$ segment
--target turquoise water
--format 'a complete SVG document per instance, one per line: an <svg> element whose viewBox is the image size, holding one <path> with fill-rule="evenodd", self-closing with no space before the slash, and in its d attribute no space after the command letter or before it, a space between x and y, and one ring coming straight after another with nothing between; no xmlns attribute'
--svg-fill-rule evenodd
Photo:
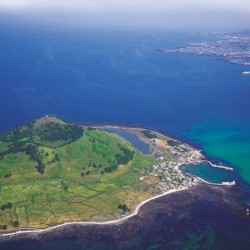
<svg viewBox="0 0 250 250"><path fill-rule="evenodd" d="M216 161L221 160L225 162L223 165L227 165L231 166L242 176L245 181L250 182L250 131L246 127L240 126L237 127L228 125L224 126L222 124L206 123L202 123L194 125L195 126L189 131L182 134L195 143L200 144L202 149L208 157L212 158Z"/></svg>
<svg viewBox="0 0 250 250"><path fill-rule="evenodd" d="M235 175L232 171L222 170L224 169L215 168L211 167L208 163L204 163L196 165L191 165L185 166L182 168L185 173L190 173L200 177L204 179L209 182L214 183L219 183L227 181L236 181L235 176Z"/></svg>

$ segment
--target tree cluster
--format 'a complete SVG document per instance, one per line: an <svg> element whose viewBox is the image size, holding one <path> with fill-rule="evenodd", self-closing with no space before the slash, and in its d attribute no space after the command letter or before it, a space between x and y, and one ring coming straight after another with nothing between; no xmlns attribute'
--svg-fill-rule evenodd
<svg viewBox="0 0 250 250"><path fill-rule="evenodd" d="M12 173L7 173L9 174L5 174L4 177L7 178L11 177L12 175Z"/></svg>
<svg viewBox="0 0 250 250"><path fill-rule="evenodd" d="M16 142L21 140L30 136L30 132L31 132L34 125L34 121L31 121L27 122L21 126L18 127L10 131L3 133L0 134L0 140L6 142Z"/></svg>
<svg viewBox="0 0 250 250"><path fill-rule="evenodd" d="M125 212L130 212L131 210L132 209L128 208L126 204L120 204L118 207L118 209L120 209L124 211Z"/></svg>
<svg viewBox="0 0 250 250"><path fill-rule="evenodd" d="M42 156L39 151L37 146L35 145L28 145L26 148L26 154L30 155L31 160L35 161L36 163L37 161L37 168L38 172L41 172L39 173L44 174L45 166L45 165L42 161Z"/></svg>
<svg viewBox="0 0 250 250"><path fill-rule="evenodd" d="M9 146L7 150L0 152L0 158L1 160L4 156L4 155L12 153L13 154L20 152L21 152L25 151L24 147L26 143L25 141L14 141L13 143L9 144Z"/></svg>
<svg viewBox="0 0 250 250"><path fill-rule="evenodd" d="M147 137L150 139L157 138L157 136L155 134L148 130L143 130L142 133Z"/></svg>
<svg viewBox="0 0 250 250"><path fill-rule="evenodd" d="M58 141L74 141L80 138L83 134L83 129L81 126L74 124L66 124L62 125L57 123L51 123L44 125L41 129L37 130L36 134L40 137L41 141L55 142Z"/></svg>
<svg viewBox="0 0 250 250"><path fill-rule="evenodd" d="M0 229L3 230L7 230L7 225L0 225Z"/></svg>
<svg viewBox="0 0 250 250"><path fill-rule="evenodd" d="M14 221L13 220L12 225L17 228L18 226L19 228L19 223L20 225L19 221Z"/></svg>
<svg viewBox="0 0 250 250"><path fill-rule="evenodd" d="M178 146L182 144L180 141L174 140L168 140L167 142L170 146L175 147L173 146Z"/></svg>
<svg viewBox="0 0 250 250"><path fill-rule="evenodd" d="M116 170L117 170L117 165L112 165L108 167L105 167L103 171L106 173L110 173Z"/></svg>
<svg viewBox="0 0 250 250"><path fill-rule="evenodd" d="M123 164L125 165L134 158L134 155L135 151L132 151L124 147L119 144L118 145L118 146L122 152L122 154L116 154L116 161L118 165Z"/></svg>
<svg viewBox="0 0 250 250"><path fill-rule="evenodd" d="M2 205L1 206L1 210L3 211L9 209L13 208L12 207L12 203L10 202L7 203Z"/></svg>

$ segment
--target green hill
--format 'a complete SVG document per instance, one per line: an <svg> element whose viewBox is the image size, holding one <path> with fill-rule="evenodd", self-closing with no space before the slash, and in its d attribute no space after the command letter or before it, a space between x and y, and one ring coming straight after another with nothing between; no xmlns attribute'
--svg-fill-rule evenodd
<svg viewBox="0 0 250 250"><path fill-rule="evenodd" d="M137 179L152 165L154 158L150 155L142 155L124 139L108 132L67 122L54 117L44 117L37 120L27 122L13 130L0 134L0 228L5 229L12 229L16 227L45 227L71 220L88 220L110 216L117 217L120 213L119 206L127 206L132 209L142 200L150 196L150 187Z"/></svg>
<svg viewBox="0 0 250 250"><path fill-rule="evenodd" d="M50 148L56 148L73 142L80 138L83 134L84 131L82 127L78 125L70 123L67 123L57 118L53 117L44 117L34 121L27 122L21 126L6 133L0 134L0 139L2 143L6 148L0 152L0 159L3 159L5 155L10 154L14 154L20 152L24 152L29 155L31 160L37 161L37 170L43 175L45 170L45 166L59 160L58 154L54 154L52 161L47 161L43 158L48 158L49 154L48 152L44 155L44 150L41 150L38 148L42 146Z"/></svg>

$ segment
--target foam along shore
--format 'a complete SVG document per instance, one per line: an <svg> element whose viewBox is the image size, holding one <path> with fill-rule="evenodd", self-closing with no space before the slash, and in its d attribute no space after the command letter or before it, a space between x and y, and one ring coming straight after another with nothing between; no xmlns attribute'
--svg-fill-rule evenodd
<svg viewBox="0 0 250 250"><path fill-rule="evenodd" d="M178 192L183 191L188 189L188 186L184 188L176 189L172 189L166 192L150 198L144 201L138 205L133 213L125 217L120 218L115 220L100 222L91 221L87 222L79 221L73 221L67 222L54 226L44 229L20 229L16 231L13 232L0 234L0 239L4 237L12 237L18 235L31 234L35 234L48 232L61 228L72 225L104 225L117 224L129 219L130 218L136 216L143 205L151 201L169 194Z"/></svg>
<svg viewBox="0 0 250 250"><path fill-rule="evenodd" d="M209 163L212 167L219 168L231 171L233 171L235 170L231 167L224 166L220 165L214 164L210 161L206 160L205 162Z"/></svg>

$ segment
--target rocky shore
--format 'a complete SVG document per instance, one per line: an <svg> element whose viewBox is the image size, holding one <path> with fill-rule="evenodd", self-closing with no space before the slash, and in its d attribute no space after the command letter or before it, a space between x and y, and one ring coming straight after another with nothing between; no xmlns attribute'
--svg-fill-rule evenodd
<svg viewBox="0 0 250 250"><path fill-rule="evenodd" d="M142 244L141 239L142 234L150 234L154 228L157 228L159 234L165 234L174 243L177 225L186 224L190 225L185 230L193 230L191 223L199 223L198 219L202 217L204 221L204 213L211 217L210 212L214 213L213 209L217 210L226 215L240 221L244 218L245 205L239 202L237 189L235 186L231 187L212 186L201 182L198 186L183 191L168 195L152 200L141 207L137 215L129 219L116 224L96 225L88 225L72 224L49 231L43 231L38 233L18 234L7 237L0 237L0 249L12 249L10 247L21 245L27 249L35 249L35 247L53 241L59 243L66 239L72 240L81 247L86 247L90 244L108 244L119 249L125 247L132 239L136 233L140 237L136 240ZM250 229L250 220L247 221L246 227ZM179 230L178 234L182 232L181 227Z"/></svg>

